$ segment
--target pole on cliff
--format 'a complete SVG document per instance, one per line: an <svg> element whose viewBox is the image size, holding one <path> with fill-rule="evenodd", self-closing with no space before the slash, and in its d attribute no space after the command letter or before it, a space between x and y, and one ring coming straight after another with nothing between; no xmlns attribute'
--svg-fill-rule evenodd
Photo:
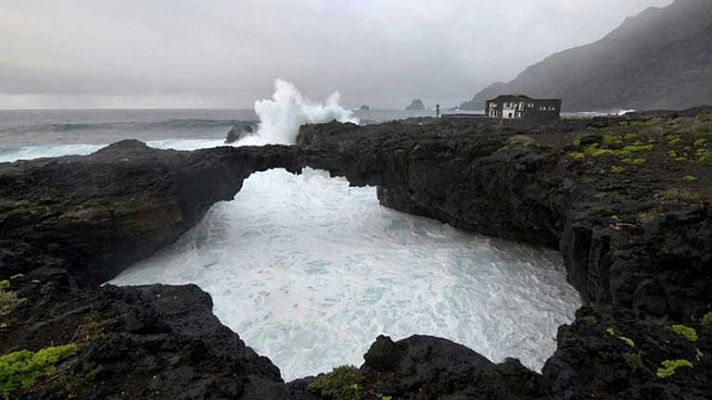
<svg viewBox="0 0 712 400"><path fill-rule="evenodd" d="M438 104L436 104L436 118L439 118L440 116L440 105Z"/></svg>

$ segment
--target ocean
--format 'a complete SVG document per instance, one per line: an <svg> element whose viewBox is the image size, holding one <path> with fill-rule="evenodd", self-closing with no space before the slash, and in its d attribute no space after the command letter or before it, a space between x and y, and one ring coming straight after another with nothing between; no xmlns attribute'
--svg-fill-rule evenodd
<svg viewBox="0 0 712 400"><path fill-rule="evenodd" d="M240 122L257 121L258 117L254 110L206 109L180 110L20 110L14 111L0 110L0 163L24 159L75 154L80 155L88 154L102 147L123 139L139 139L159 148L170 148L185 150L221 145L231 127ZM364 123L374 123L420 116L432 116L434 111L367 110L355 110L354 115Z"/></svg>

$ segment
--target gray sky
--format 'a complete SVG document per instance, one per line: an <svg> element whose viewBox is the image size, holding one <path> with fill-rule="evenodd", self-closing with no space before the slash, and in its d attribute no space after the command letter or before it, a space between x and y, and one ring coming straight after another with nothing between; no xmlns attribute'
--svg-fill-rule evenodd
<svg viewBox="0 0 712 400"><path fill-rule="evenodd" d="M403 107L416 97L422 97L426 104L454 105L469 98L491 82L512 79L523 69L552 53L599 39L630 16L650 6L670 5L669 0L411 0L0 0L0 108L183 107L216 107L251 108L254 100L271 96L273 79L281 78L294 82L308 97L317 100L338 89L346 106Z"/></svg>

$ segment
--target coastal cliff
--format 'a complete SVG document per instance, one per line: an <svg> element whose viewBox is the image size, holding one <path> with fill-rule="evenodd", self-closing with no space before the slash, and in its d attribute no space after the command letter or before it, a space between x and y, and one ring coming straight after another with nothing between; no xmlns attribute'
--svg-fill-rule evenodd
<svg viewBox="0 0 712 400"><path fill-rule="evenodd" d="M303 126L296 146L221 148L184 152L152 149L137 141L122 141L89 156L34 160L0 165L0 288L3 300L0 352L8 356L27 350L39 353L54 345L73 346L29 383L8 388L15 398L89 398L398 399L681 398L704 399L712 392L712 225L710 160L712 156L712 109L698 109L683 113L639 114L621 118L561 122L529 129L504 127L485 121L404 121L365 127L335 123ZM550 247L562 252L570 281L580 292L587 305L578 311L576 321L559 329L557 350L540 373L528 370L514 359L495 364L471 350L443 339L416 336L396 342L381 336L373 344L360 368L340 368L327 375L284 383L276 366L258 355L213 316L211 298L194 285L123 288L100 284L170 243L196 223L215 202L232 200L250 173L280 167L297 174L306 165L345 177L354 185L376 185L381 204L410 213L436 218L459 228Z"/></svg>
<svg viewBox="0 0 712 400"><path fill-rule="evenodd" d="M712 48L712 2L705 0L677 0L665 8L649 8L637 16L626 19L622 25L597 42L559 52L527 68L512 81L495 83L479 92L470 100L463 103L460 108L470 110L483 110L486 101L502 94L525 94L538 98L562 98L564 111L602 111L634 109L679 109L712 103Z"/></svg>

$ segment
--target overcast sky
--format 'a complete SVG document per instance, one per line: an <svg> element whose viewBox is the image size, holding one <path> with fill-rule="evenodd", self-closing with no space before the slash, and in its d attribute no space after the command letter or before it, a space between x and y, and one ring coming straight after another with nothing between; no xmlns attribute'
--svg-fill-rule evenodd
<svg viewBox="0 0 712 400"><path fill-rule="evenodd" d="M184 107L251 108L255 99L269 97L275 77L292 81L311 99L322 99L335 89L341 92L345 105L401 108L418 96L427 104L454 105L469 98L491 82L513 79L522 69L552 53L597 40L631 16L648 7L670 5L670 0L205 0L0 0L0 108Z"/></svg>

